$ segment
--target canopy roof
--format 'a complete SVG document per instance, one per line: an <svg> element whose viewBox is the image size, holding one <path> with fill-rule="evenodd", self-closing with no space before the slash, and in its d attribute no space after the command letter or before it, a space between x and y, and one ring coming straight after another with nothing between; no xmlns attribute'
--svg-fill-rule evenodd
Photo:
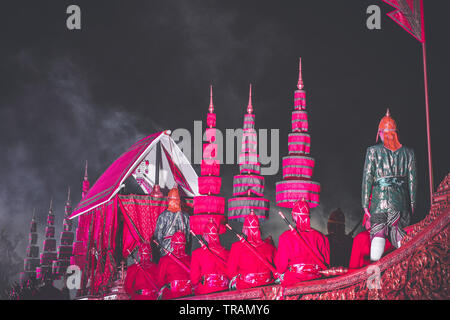
<svg viewBox="0 0 450 320"><path fill-rule="evenodd" d="M191 197L199 195L198 190L198 177L188 160L170 136L170 131L156 133L138 141L110 165L104 173L99 178L85 196L79 203L70 217L71 219L90 211L112 199L124 185L124 181L131 175L134 177L145 193L150 193L156 180L156 163L158 142L161 142L161 159L159 167L159 185L162 187L172 188L176 183L186 196Z"/></svg>

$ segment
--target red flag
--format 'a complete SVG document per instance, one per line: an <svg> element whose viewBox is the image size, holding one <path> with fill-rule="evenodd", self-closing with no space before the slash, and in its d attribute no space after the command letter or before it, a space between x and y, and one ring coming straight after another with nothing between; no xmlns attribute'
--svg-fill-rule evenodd
<svg viewBox="0 0 450 320"><path fill-rule="evenodd" d="M422 43L425 43L425 38L423 18L423 0L384 0L382 1L398 9L387 14L393 20L409 33Z"/></svg>

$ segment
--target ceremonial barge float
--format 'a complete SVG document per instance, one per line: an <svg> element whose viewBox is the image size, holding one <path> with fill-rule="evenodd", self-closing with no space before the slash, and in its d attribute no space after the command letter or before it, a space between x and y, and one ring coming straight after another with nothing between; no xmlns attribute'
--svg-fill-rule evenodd
<svg viewBox="0 0 450 320"><path fill-rule="evenodd" d="M125 262L142 243L151 243L158 216L167 208L167 198L163 195L174 186L178 186L182 200L183 210L190 215L190 228L194 234L201 234L205 224L212 220L219 226L220 232L224 234L226 221L243 221L246 215L255 214L262 222L268 219L269 202L264 196L264 177L260 175L260 164L258 160L255 121L250 90L249 103L244 118L242 151L239 163L240 171L233 179L233 197L228 202L228 215L225 215L225 199L219 195L222 186L216 139L216 121L211 88L209 112L207 116L206 142L203 148L203 159L199 178L183 153L172 139L169 131L157 133L138 141L117 159L90 188L86 169L81 201L72 213L70 202L70 193L66 204L66 217L64 221L64 230L61 234L61 245L57 251L54 235L54 216L51 208L48 216L44 251L38 259L36 224L33 218L30 235L30 244L25 261L25 271L22 275L22 281L29 279L62 279L69 265L77 265L82 271L81 286L76 299L111 300L129 299L123 287L126 271ZM276 299L294 300L361 299L448 299L448 255L450 179L450 174L445 177L433 196L430 212L423 220L409 228L408 235L403 238L401 247L386 255L377 262L357 270L341 271L339 275L324 277L287 286L275 284L241 290L223 291L202 295L188 296L181 299L212 300L253 300ZM276 204L281 207L292 208L297 200L304 199L313 208L319 204L320 184L312 180L315 161L310 155L310 136L308 132L308 117L300 63L299 81L294 96L294 109L292 113L292 132L288 136L289 154L283 158L283 180L276 183ZM132 176L145 195L129 194L123 191L124 183ZM78 219L78 226L74 234L72 229L72 219Z"/></svg>

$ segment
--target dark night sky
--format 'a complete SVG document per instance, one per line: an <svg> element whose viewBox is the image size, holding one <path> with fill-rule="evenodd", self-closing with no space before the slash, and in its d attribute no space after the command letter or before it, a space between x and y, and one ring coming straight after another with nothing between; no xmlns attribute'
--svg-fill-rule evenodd
<svg viewBox="0 0 450 320"><path fill-rule="evenodd" d="M287 136L290 130L290 114L293 108L293 92L296 88L298 56L302 56L312 143L311 154L316 160L315 180L322 184L321 205L314 210L313 226L324 232L329 212L340 206L348 218L347 232L361 217L360 191L365 149L375 143L377 125L388 106L399 125L401 142L415 149L418 161L419 179L418 211L414 221L420 220L428 209L428 172L421 44L385 16L393 9L377 0L315 1L167 1L16 1L3 1L0 22L0 134L1 158L0 227L15 232L27 232L33 206L37 208L42 228L50 196L54 197L57 224L61 226L67 186L72 188L74 205L79 202L84 160L88 158L91 185L111 162L138 139L161 129L185 128L193 131L193 120L205 121L209 100L209 84L213 82L219 129L241 127L247 102L248 84L253 83L253 99L257 128L280 128L280 157L287 154ZM449 1L425 1L426 28L428 44L431 126L435 186L449 172L447 91L449 83L448 11L450 7ZM66 27L66 6L77 3L82 9L82 31L69 31ZM382 30L371 31L366 28L366 7L377 3L382 9ZM223 196L231 196L232 176L239 172L236 165L223 166ZM272 214L264 229L278 236L286 227ZM274 201L275 182L281 179L281 169L278 175L266 177L267 196Z"/></svg>

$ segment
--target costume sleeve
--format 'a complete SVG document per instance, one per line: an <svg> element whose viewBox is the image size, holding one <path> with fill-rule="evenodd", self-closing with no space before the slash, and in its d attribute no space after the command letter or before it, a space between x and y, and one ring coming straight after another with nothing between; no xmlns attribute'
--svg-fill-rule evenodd
<svg viewBox="0 0 450 320"><path fill-rule="evenodd" d="M133 290L135 280L136 276L136 268L133 268L133 266L129 266L127 271L124 285L125 291L126 291L128 295L132 295L134 293Z"/></svg>
<svg viewBox="0 0 450 320"><path fill-rule="evenodd" d="M369 208L370 197L374 180L375 172L375 159L374 152L373 148L368 148L366 154L364 168L363 172L362 187L362 208Z"/></svg>
<svg viewBox="0 0 450 320"><path fill-rule="evenodd" d="M159 261L157 276L157 283L158 287L161 287L165 285L165 280L167 264L167 260L166 257L162 257Z"/></svg>
<svg viewBox="0 0 450 320"><path fill-rule="evenodd" d="M410 197L411 209L413 210L415 209L416 201L417 180L416 171L416 161L414 151L411 151L411 156L410 161L408 167L408 185Z"/></svg>
<svg viewBox="0 0 450 320"><path fill-rule="evenodd" d="M330 249L329 242L328 238L324 235L323 234L323 239L324 239L322 251L325 262L325 265L328 266L330 265Z"/></svg>
<svg viewBox="0 0 450 320"><path fill-rule="evenodd" d="M201 267L200 262L201 264L198 253L199 248L193 252L191 260L191 268L190 266L191 272L190 274L191 282L194 286L196 284L200 281L201 273Z"/></svg>
<svg viewBox="0 0 450 320"><path fill-rule="evenodd" d="M351 255L349 263L349 268L352 269L357 269L362 267L363 265L362 260L363 262L362 256L362 252L361 247L365 246L361 242L361 237L357 236L353 239L353 241Z"/></svg>
<svg viewBox="0 0 450 320"><path fill-rule="evenodd" d="M275 263L276 269L279 273L283 273L287 270L289 253L288 243L283 235L279 237L279 240L278 249L276 253L274 261Z"/></svg>
<svg viewBox="0 0 450 320"><path fill-rule="evenodd" d="M231 248L227 263L228 275L230 279L237 275L238 270L239 250L239 249L236 245L236 243L234 243Z"/></svg>
<svg viewBox="0 0 450 320"><path fill-rule="evenodd" d="M162 241L164 237L164 227L163 227L165 223L164 218L164 213L162 213L158 218L156 224L154 235L154 237L162 246Z"/></svg>

